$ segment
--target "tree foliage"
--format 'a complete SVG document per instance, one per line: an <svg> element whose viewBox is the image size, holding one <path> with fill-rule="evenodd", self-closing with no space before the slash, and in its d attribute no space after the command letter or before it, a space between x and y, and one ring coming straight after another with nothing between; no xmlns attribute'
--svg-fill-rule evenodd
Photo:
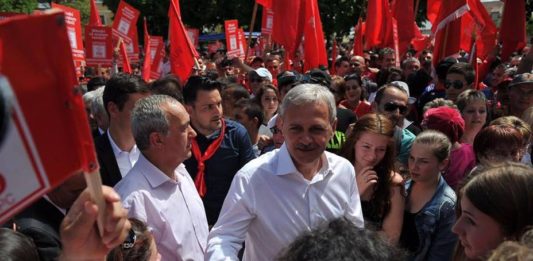
<svg viewBox="0 0 533 261"><path fill-rule="evenodd" d="M0 0L0 12L24 13L28 14L30 13L37 8L38 1L36 0Z"/></svg>

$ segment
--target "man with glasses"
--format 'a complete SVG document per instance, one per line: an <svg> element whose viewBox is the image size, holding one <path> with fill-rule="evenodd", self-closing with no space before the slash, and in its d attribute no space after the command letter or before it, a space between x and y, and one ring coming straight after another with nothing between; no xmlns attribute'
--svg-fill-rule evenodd
<svg viewBox="0 0 533 261"><path fill-rule="evenodd" d="M446 94L446 98L455 102L459 94L466 90L474 87L475 75L475 70L469 63L460 62L451 66L448 70L446 77L445 84Z"/></svg>
<svg viewBox="0 0 533 261"><path fill-rule="evenodd" d="M255 96L259 90L262 86L268 83L272 83L272 75L269 71L268 69L262 67L260 68L259 68L249 72L248 75L247 79L249 84L249 86L252 92L252 96Z"/></svg>
<svg viewBox="0 0 533 261"><path fill-rule="evenodd" d="M523 73L515 76L512 81L509 85L509 97L510 101L509 110L509 115L520 117L523 115L524 111L533 106L533 73Z"/></svg>
<svg viewBox="0 0 533 261"><path fill-rule="evenodd" d="M392 121L395 126L395 137L397 152L397 161L406 166L410 149L415 137L415 135L408 130L397 126L403 121L408 111L408 101L409 97L406 91L398 85L392 84L386 84L378 89L374 102L372 104L373 111L384 115Z"/></svg>

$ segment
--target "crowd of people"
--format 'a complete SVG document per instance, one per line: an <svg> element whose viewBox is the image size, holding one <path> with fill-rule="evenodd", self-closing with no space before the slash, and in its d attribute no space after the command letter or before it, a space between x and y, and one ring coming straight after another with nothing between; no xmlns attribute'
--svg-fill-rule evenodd
<svg viewBox="0 0 533 261"><path fill-rule="evenodd" d="M0 254L14 260L72 260L83 257L92 260L342 260L526 260L533 259L533 172L531 155L533 114L533 52L526 49L505 62L492 55L475 70L464 53L432 64L432 53L428 50L399 57L389 47L355 57L348 46L340 46L339 56L334 58L330 67L302 71L302 61L295 59L288 65L281 52L243 60L220 52L203 56L186 82L176 78L163 65L163 77L150 83L133 74L116 73L108 77L94 76L88 81L84 99L90 119L107 208L104 233L100 235L95 225L98 208L92 203L82 174L75 175L12 219L0 232Z"/></svg>

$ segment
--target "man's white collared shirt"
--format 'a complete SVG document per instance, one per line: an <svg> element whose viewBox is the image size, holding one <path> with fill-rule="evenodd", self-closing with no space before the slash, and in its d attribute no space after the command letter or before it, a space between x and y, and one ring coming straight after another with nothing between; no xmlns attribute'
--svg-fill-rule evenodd
<svg viewBox="0 0 533 261"><path fill-rule="evenodd" d="M121 150L115 142L110 134L109 130L108 129L107 134L109 139L112 147L115 158L121 174L122 178L124 178L129 171L130 171L137 161L139 157L140 153L140 152L135 144L130 152L124 151Z"/></svg>
<svg viewBox="0 0 533 261"><path fill-rule="evenodd" d="M268 153L248 163L236 174L225 200L218 221L210 232L207 249L206 260L238 260L237 254L244 240L246 246L243 260L272 260L298 236L338 217L346 217L359 227L364 227L361 205L353 166L345 159L326 151L322 157L322 167L311 181L305 179L302 174L298 172L284 143L280 149Z"/></svg>
<svg viewBox="0 0 533 261"><path fill-rule="evenodd" d="M177 178L176 182L167 176L151 163L141 154L137 163L128 174L114 187L121 197L124 208L128 209L128 216L136 218L146 223L153 235L162 261L171 260L203 260L207 242L208 228L204 206L191 178L183 164L179 165L174 172Z"/></svg>

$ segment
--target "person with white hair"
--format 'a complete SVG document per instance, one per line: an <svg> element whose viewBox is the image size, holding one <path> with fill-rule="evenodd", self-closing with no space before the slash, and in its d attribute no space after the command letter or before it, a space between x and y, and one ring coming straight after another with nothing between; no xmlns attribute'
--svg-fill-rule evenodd
<svg viewBox="0 0 533 261"><path fill-rule="evenodd" d="M334 133L336 122L336 108L333 95L327 88L313 84L303 84L295 87L287 93L279 110L282 131L285 141L281 148L270 152L250 162L237 172L225 200L218 220L209 235L206 260L237 260L237 254L245 241L244 260L272 260L302 232L309 231L324 223L340 217L345 217L359 227L364 225L360 200L354 170L349 161L326 151L326 145Z"/></svg>

